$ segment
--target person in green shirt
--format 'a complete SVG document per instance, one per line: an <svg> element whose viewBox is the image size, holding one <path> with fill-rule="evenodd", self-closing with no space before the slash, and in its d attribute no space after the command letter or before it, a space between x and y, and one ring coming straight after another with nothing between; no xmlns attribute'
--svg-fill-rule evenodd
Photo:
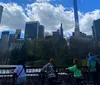
<svg viewBox="0 0 100 85"><path fill-rule="evenodd" d="M77 84L80 85L82 84L80 84L82 75L79 62L78 59L74 58L76 59L73 60L74 66L72 66L65 69L68 70L74 73L74 77L76 81Z"/></svg>

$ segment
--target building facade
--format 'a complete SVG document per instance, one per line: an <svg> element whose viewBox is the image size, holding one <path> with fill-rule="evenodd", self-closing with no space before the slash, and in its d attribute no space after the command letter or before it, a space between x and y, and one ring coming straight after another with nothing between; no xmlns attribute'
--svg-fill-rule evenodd
<svg viewBox="0 0 100 85"><path fill-rule="evenodd" d="M8 50L9 40L9 31L6 31L2 32L0 45L0 52L4 53Z"/></svg>
<svg viewBox="0 0 100 85"><path fill-rule="evenodd" d="M93 38L98 41L100 41L100 19L96 20L94 20L93 23L92 30Z"/></svg>
<svg viewBox="0 0 100 85"><path fill-rule="evenodd" d="M59 30L59 34L61 37L62 39L63 37L63 31L62 22Z"/></svg>
<svg viewBox="0 0 100 85"><path fill-rule="evenodd" d="M36 39L38 38L38 30L40 23L37 21L33 21L31 22L26 22L25 31L25 38Z"/></svg>
<svg viewBox="0 0 100 85"><path fill-rule="evenodd" d="M1 20L3 11L3 6L0 5L0 22L1 24Z"/></svg>
<svg viewBox="0 0 100 85"><path fill-rule="evenodd" d="M15 32L16 37L15 35L16 39L20 39L21 33L21 29L16 29L16 34Z"/></svg>
<svg viewBox="0 0 100 85"><path fill-rule="evenodd" d="M77 0L73 0L74 8L74 12L75 24L74 34L75 36L79 36L80 34L79 24L78 11L77 4Z"/></svg>
<svg viewBox="0 0 100 85"><path fill-rule="evenodd" d="M59 28L58 30L53 32L52 35L53 33L53 37L58 38L60 37L59 32Z"/></svg>
<svg viewBox="0 0 100 85"><path fill-rule="evenodd" d="M43 25L39 25L38 32L38 39L43 39L44 37L44 26Z"/></svg>

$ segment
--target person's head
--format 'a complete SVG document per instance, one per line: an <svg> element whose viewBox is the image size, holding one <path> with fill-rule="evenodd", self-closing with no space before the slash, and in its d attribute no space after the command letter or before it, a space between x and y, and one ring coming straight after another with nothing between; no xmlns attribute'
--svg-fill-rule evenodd
<svg viewBox="0 0 100 85"><path fill-rule="evenodd" d="M80 64L77 58L76 57L73 61L73 63L78 67L76 68L80 68Z"/></svg>
<svg viewBox="0 0 100 85"><path fill-rule="evenodd" d="M48 61L53 64L54 64L55 60L52 58Z"/></svg>
<svg viewBox="0 0 100 85"><path fill-rule="evenodd" d="M88 53L89 58L90 57L94 55L90 52L91 53Z"/></svg>
<svg viewBox="0 0 100 85"><path fill-rule="evenodd" d="M74 58L73 61L74 64L77 64L78 62L77 58Z"/></svg>

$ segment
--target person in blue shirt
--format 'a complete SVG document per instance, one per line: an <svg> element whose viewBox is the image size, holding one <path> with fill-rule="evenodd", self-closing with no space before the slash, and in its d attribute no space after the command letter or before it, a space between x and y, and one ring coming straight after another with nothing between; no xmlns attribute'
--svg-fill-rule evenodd
<svg viewBox="0 0 100 85"><path fill-rule="evenodd" d="M96 61L97 63L95 56L94 57L92 53L89 53L88 56L89 56L88 61L88 67L90 71L90 72L94 85L98 85L97 83L98 81L97 80L97 76L96 65Z"/></svg>
<svg viewBox="0 0 100 85"><path fill-rule="evenodd" d="M26 85L26 76L25 67L23 63L23 60L21 59L20 58L17 62L18 66L14 69L14 77L16 77L17 78L16 83L19 85Z"/></svg>

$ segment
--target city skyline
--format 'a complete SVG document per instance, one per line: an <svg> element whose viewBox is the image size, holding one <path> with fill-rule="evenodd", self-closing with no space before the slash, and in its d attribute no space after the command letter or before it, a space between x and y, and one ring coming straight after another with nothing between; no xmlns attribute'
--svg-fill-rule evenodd
<svg viewBox="0 0 100 85"><path fill-rule="evenodd" d="M25 33L23 33L21 29L17 29L13 31L9 30L1 31L0 34L0 38L1 40L2 32L4 32L8 31L9 33L10 34L15 35L16 33L16 31L20 31L20 39L24 39L25 37ZM45 27L44 26L39 23L41 22L35 21L29 21L25 23L31 23L38 22L40 27L40 28L37 29L39 30L39 32L43 31L42 36L40 33L39 37L43 37L43 33L44 34L44 38L46 33L44 33L45 29ZM62 38L64 36L63 33L62 22L60 27L59 25L59 29L57 30L61 30L59 32L59 35L61 32ZM42 25L43 30L41 30L38 29L41 29L41 27ZM35 29L33 27L30 29ZM52 30L52 34L53 36L53 32ZM34 32L34 31L33 30L33 32ZM71 35L70 34L70 36L71 36ZM68 35L68 37L69 37L69 36Z"/></svg>
<svg viewBox="0 0 100 85"><path fill-rule="evenodd" d="M37 2L34 0L24 0L26 2L21 1L20 3L19 0L11 0L11 2L8 0L2 0L2 4L1 2L0 4L4 6L5 9L4 9L2 22L0 28L1 28L0 31L3 30L10 30L12 31L16 29L21 29L24 33L25 23L27 21L38 21L44 25L46 30L47 31L51 32L57 30L59 27L61 22L62 23L63 23L64 32L65 36L67 33L72 33L74 30L74 25L73 4L73 0L65 0L67 1L61 0L51 0L50 2L44 3L40 3L39 1L41 0L37 0ZM99 19L100 17L100 11L98 7L94 5L93 4L93 1L90 2L90 8L89 6L86 10L85 7L87 7L87 5L85 0L77 0L78 2L79 15L80 30L83 32L85 32L87 34L92 34L92 30L91 25L92 27L93 20ZM7 19L9 19L9 23L8 24ZM91 9L91 5L92 5L94 6ZM20 22L19 20L18 17L20 17ZM87 3L89 3L88 0ZM84 9L81 8L84 7ZM6 15L7 13L8 15L8 16ZM21 3L23 2L23 4ZM40 14L41 12L41 16ZM14 18L14 22L13 20ZM49 19L49 23L48 21ZM11 3L12 2L14 3ZM59 5L56 5L57 4ZM26 8L23 8L24 7ZM14 10L11 10L12 9ZM70 17L67 17L68 16ZM8 18L9 17L11 18Z"/></svg>

